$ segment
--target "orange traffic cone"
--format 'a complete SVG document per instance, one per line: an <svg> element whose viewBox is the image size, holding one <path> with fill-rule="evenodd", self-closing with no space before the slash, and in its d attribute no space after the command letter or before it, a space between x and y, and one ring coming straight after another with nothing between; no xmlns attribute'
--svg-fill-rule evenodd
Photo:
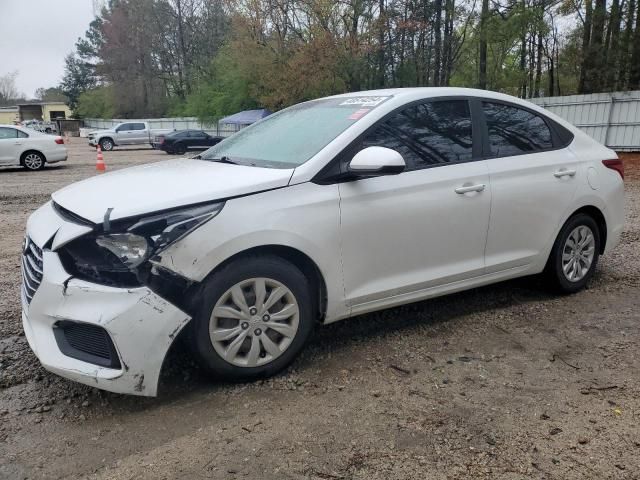
<svg viewBox="0 0 640 480"><path fill-rule="evenodd" d="M98 172L102 172L106 171L106 166L105 164L103 154L100 145L97 145L96 149L97 153L96 169Z"/></svg>

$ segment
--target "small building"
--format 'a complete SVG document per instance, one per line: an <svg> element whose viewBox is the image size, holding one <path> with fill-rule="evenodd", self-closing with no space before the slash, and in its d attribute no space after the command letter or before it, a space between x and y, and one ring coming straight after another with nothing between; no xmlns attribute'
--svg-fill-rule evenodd
<svg viewBox="0 0 640 480"><path fill-rule="evenodd" d="M69 107L63 102L32 102L20 104L17 107L19 111L19 121L33 120L50 121L54 121L58 119L66 119L71 117L72 113Z"/></svg>
<svg viewBox="0 0 640 480"><path fill-rule="evenodd" d="M12 125L20 121L19 114L19 110L17 106L11 107L0 107L0 124Z"/></svg>

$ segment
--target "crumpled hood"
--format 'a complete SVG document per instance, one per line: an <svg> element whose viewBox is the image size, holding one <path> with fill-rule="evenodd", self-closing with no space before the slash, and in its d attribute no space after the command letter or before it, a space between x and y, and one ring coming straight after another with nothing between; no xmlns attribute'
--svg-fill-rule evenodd
<svg viewBox="0 0 640 480"><path fill-rule="evenodd" d="M287 186L294 170L261 168L190 159L176 159L119 170L115 172L99 175L70 185L54 193L52 197L55 202L64 208L94 223L102 222L108 208L114 208L109 219L113 220L208 201L242 195Z"/></svg>

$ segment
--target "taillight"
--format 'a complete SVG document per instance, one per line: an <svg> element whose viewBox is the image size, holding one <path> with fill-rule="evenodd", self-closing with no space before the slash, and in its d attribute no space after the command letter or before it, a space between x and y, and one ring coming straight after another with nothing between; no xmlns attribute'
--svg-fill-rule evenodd
<svg viewBox="0 0 640 480"><path fill-rule="evenodd" d="M609 160L604 160L602 161L603 165L618 172L623 180L624 178L624 165L621 159L611 159Z"/></svg>
<svg viewBox="0 0 640 480"><path fill-rule="evenodd" d="M59 145L63 145L64 144L64 140L60 137L56 137L54 141L55 141L55 143Z"/></svg>

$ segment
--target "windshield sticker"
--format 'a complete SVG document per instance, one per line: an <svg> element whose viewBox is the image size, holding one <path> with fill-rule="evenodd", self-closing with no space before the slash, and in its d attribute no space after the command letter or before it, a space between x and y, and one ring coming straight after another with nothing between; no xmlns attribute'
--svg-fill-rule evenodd
<svg viewBox="0 0 640 480"><path fill-rule="evenodd" d="M374 107L386 101L390 97L386 96L368 96L366 97L357 97L349 98L344 101L339 105L355 105L365 107Z"/></svg>
<svg viewBox="0 0 640 480"><path fill-rule="evenodd" d="M364 108L358 110L351 114L348 118L350 120L357 120L361 118L365 115L371 110L369 109Z"/></svg>

